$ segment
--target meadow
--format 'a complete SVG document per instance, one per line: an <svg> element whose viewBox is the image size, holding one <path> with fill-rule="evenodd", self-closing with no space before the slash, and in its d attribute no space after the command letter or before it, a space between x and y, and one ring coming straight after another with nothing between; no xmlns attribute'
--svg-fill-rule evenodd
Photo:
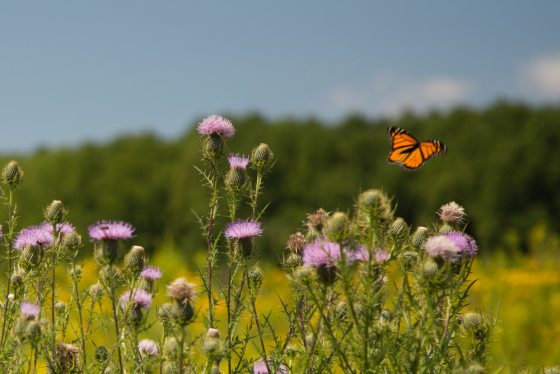
<svg viewBox="0 0 560 374"><path fill-rule="evenodd" d="M165 142L152 135L122 138L108 145L86 145L76 150L40 151L20 159L26 173L8 163L3 172L5 206L8 219L3 227L7 284L3 306L2 361L34 371L69 372L93 371L194 372L246 371L339 372L450 372L540 372L560 362L560 332L554 311L560 306L559 243L555 222L559 200L553 189L560 173L553 163L531 168L546 153L533 152L528 159L519 158L538 132L534 124L544 119L549 123L560 120L558 110L499 103L481 112L458 109L445 116L435 112L425 117L403 116L396 125L442 135L453 153L432 161L416 174L383 163L387 149L379 139L388 122L369 123L355 116L339 127L324 127L314 121L268 125L258 115L239 120L236 137L228 140L227 148L250 155L224 153L215 135L191 132L178 142ZM525 137L506 136L494 146L495 153L467 153L472 130L489 120L497 125L478 129L488 135L513 124ZM84 315L95 285L104 292L84 334ZM24 348L6 349L5 332L15 333ZM31 242L20 230L47 221ZM443 203L459 200L454 209L455 218L446 217ZM313 253L319 249L336 248L328 259ZM134 239L117 251L112 241ZM143 276L148 263L162 271ZM24 287L10 297L10 283ZM297 247L291 233L304 232ZM448 239L460 236L459 244L449 245ZM522 167L511 168L509 163L522 160ZM271 145L257 145L269 135ZM558 131L543 127L552 136L559 136ZM140 348L139 338L152 338ZM459 123L453 133L445 126ZM309 333L296 334L294 325ZM410 350L427 353L411 357ZM312 143L320 135L325 144ZM67 232L66 219L75 225ZM517 183L506 185L506 175ZM536 185L533 178L547 176ZM479 245L467 244L474 237Z"/></svg>

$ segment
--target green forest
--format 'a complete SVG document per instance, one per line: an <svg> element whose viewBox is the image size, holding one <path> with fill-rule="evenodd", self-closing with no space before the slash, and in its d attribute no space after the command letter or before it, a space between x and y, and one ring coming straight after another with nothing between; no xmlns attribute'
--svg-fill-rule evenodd
<svg viewBox="0 0 560 374"><path fill-rule="evenodd" d="M406 113L395 119L371 119L358 115L349 116L336 123L326 123L317 119L269 119L257 114L230 117L236 128L236 135L228 141L228 152L247 154L261 142L268 143L275 155L276 164L266 181L264 200L270 201L264 224L265 234L261 240L261 248L273 262L279 260L289 234L301 228L306 214L320 208L332 211L350 206L360 191L370 188L381 188L392 196L397 205L396 215L404 218L410 225L433 220L440 205L454 200L467 209L470 217L467 229L481 243L482 253L497 249L519 248L527 251L529 234L537 224L557 233L560 220L560 196L557 192L560 185L560 106L536 107L510 102L498 102L481 109L458 107L448 112L433 112L422 115ZM40 223L42 215L41 209L54 199L61 199L69 210L70 219L84 235L88 226L100 219L121 219L132 223L137 229L139 239L151 252L164 244L175 246L188 256L203 246L194 212L203 213L207 210L205 192L195 165L201 165L200 148L201 140L195 129L196 121L192 122L181 137L166 141L152 134L126 135L107 143L86 143L72 148L42 149L23 155L2 155L3 162L16 158L26 173L18 195L22 226ZM447 155L429 160L419 171L411 172L386 162L389 149L387 133L388 126L403 127L419 139L439 139L447 145Z"/></svg>

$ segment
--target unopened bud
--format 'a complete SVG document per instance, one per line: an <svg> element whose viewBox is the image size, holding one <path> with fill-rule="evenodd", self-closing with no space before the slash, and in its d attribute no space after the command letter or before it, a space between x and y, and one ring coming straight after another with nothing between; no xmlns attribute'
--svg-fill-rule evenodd
<svg viewBox="0 0 560 374"><path fill-rule="evenodd" d="M438 270L438 266L434 260L429 259L425 261L422 267L422 272L425 277L430 278L437 274Z"/></svg>
<svg viewBox="0 0 560 374"><path fill-rule="evenodd" d="M58 301L55 305L55 311L60 314L62 314L66 312L66 304L64 302L60 301Z"/></svg>
<svg viewBox="0 0 560 374"><path fill-rule="evenodd" d="M393 236L398 237L402 235L408 228L408 227L404 219L400 217L397 217L393 222L390 227L390 231Z"/></svg>
<svg viewBox="0 0 560 374"><path fill-rule="evenodd" d="M399 256L399 259L401 264L406 271L411 271L414 267L418 261L418 255L416 252L410 251L406 251Z"/></svg>
<svg viewBox="0 0 560 374"><path fill-rule="evenodd" d="M269 166L274 156L271 150L267 144L262 143L252 151L251 160L254 165L258 168L263 168L261 167Z"/></svg>
<svg viewBox="0 0 560 374"><path fill-rule="evenodd" d="M106 347L102 346L97 346L95 350L95 359L100 363L105 363L109 358L109 353Z"/></svg>
<svg viewBox="0 0 560 374"><path fill-rule="evenodd" d="M81 236L77 233L73 231L64 235L62 239L62 246L70 250L74 250L79 248L81 245Z"/></svg>
<svg viewBox="0 0 560 374"><path fill-rule="evenodd" d="M4 182L8 184L12 188L14 188L21 183L23 176L23 172L19 165L16 161L10 161L4 168L2 172L2 177Z"/></svg>
<svg viewBox="0 0 560 374"><path fill-rule="evenodd" d="M411 240L411 244L416 247L420 247L424 242L427 238L428 234L428 230L426 227L420 226L416 229L416 230L412 236Z"/></svg>
<svg viewBox="0 0 560 374"><path fill-rule="evenodd" d="M133 273L138 274L144 269L145 263L145 251L143 247L139 246L133 246L129 252L125 257L125 267Z"/></svg>
<svg viewBox="0 0 560 374"><path fill-rule="evenodd" d="M336 212L327 219L323 229L324 234L331 240L335 240L339 239L341 235L343 235L347 227L349 220L347 214L342 212Z"/></svg>
<svg viewBox="0 0 560 374"><path fill-rule="evenodd" d="M44 217L47 222L51 224L59 224L63 222L65 214L66 213L63 204L60 200L54 200L45 210Z"/></svg>

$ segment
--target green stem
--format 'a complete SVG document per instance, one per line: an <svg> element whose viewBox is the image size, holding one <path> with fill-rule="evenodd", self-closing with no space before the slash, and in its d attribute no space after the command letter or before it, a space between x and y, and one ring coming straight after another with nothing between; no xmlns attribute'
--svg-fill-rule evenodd
<svg viewBox="0 0 560 374"><path fill-rule="evenodd" d="M116 338L116 346L118 355L119 365L119 370L121 374L125 373L124 372L124 368L121 350L120 343L120 337L118 320L116 308L115 293L114 284L112 279L109 281L111 282L110 286L111 294L112 312L114 321Z"/></svg>
<svg viewBox="0 0 560 374"><path fill-rule="evenodd" d="M4 313L2 325L2 330L0 342L3 351L5 340L6 334L5 336L8 308L9 306L8 297L10 293L11 282L12 264L12 245L11 234L6 243L8 250L8 261L7 284L5 301L4 309ZM13 192L11 188L9 189L8 208L8 222L13 223L13 209L12 211L13 203ZM10 226L9 233L11 233L13 228L11 224Z"/></svg>

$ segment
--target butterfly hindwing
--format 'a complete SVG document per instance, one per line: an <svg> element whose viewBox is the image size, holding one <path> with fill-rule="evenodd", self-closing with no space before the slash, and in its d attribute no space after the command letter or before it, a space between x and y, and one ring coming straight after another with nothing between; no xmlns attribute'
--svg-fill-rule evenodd
<svg viewBox="0 0 560 374"><path fill-rule="evenodd" d="M391 151L388 156L389 162L398 164L410 170L414 170L420 168L426 160L438 154L445 155L446 149L444 144L437 140L431 140L419 142L411 135L403 129L390 127L389 130L389 136L391 144Z"/></svg>

